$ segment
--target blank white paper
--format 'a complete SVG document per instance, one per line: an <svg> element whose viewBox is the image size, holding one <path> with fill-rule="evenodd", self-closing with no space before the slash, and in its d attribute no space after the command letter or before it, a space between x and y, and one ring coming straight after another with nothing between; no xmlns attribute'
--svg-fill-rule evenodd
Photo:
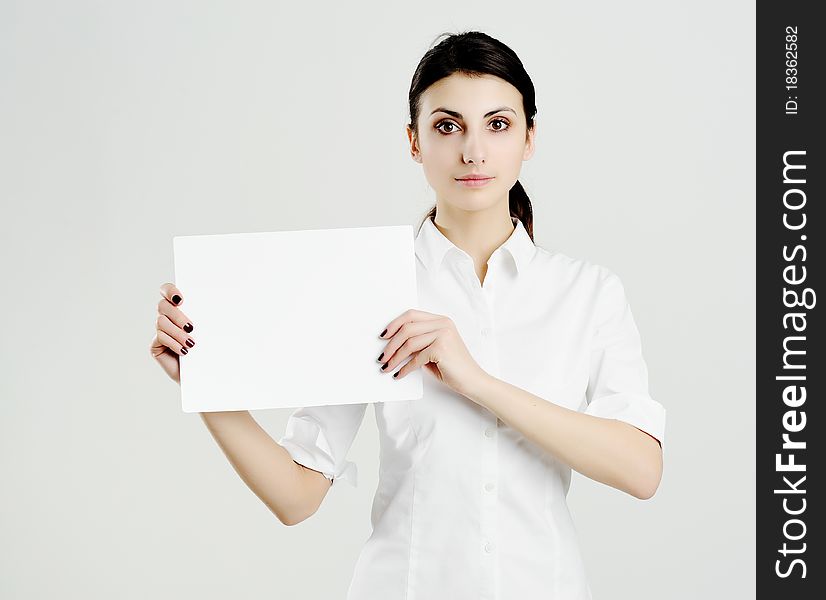
<svg viewBox="0 0 826 600"><path fill-rule="evenodd" d="M397 380L390 373L382 372L377 358L388 342L378 337L384 328L405 310L418 307L413 229L409 225L184 236L173 236L175 283L185 297L180 307L196 327L191 335L197 344L180 358L182 410L187 413L397 401L422 398L422 374L420 368Z"/></svg>

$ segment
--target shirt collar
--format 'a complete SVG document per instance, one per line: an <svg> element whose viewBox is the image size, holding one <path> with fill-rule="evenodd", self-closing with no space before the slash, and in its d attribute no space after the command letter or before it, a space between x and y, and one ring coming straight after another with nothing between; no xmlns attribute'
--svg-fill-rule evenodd
<svg viewBox="0 0 826 600"><path fill-rule="evenodd" d="M420 258L428 271L433 271L440 268L447 254L452 251L469 257L466 252L456 246L436 227L431 217L427 217L416 236L414 246L416 255ZM517 218L511 216L511 220L515 227L511 235L493 254L503 249L510 254L516 267L517 273L521 273L532 259L536 251L536 247L521 221Z"/></svg>

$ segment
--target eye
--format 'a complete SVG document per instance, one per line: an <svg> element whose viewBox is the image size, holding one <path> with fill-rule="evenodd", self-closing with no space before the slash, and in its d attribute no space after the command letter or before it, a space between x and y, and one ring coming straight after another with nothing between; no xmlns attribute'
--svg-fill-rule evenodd
<svg viewBox="0 0 826 600"><path fill-rule="evenodd" d="M448 120L442 120L434 126L438 131L444 135L447 135L453 132L453 130L445 130L441 128L449 126L449 127L458 129L458 125L452 121ZM494 127L494 131L498 132L507 130L510 126L509 121L503 118L496 118L491 121L491 124L496 123L500 123L500 127Z"/></svg>
<svg viewBox="0 0 826 600"><path fill-rule="evenodd" d="M494 131L505 131L508 127L509 129L509 123L506 119L502 118L496 118L491 121L491 124L498 122L504 123L505 127L495 128Z"/></svg>
<svg viewBox="0 0 826 600"><path fill-rule="evenodd" d="M443 120L436 124L434 127L444 135L446 135L452 132L453 131L445 131L439 127L446 126L457 127L457 125L453 122L448 120Z"/></svg>

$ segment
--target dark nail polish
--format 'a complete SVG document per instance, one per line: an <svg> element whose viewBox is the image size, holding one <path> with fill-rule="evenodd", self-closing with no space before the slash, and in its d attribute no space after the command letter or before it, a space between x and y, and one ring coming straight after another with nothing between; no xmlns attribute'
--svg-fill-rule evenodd
<svg viewBox="0 0 826 600"><path fill-rule="evenodd" d="M192 324L190 323L188 323L183 326L183 330L188 333L192 332L192 331L194 328Z"/></svg>
<svg viewBox="0 0 826 600"><path fill-rule="evenodd" d="M181 352L182 354L186 354L188 353L188 349L185 347L181 347Z"/></svg>
<svg viewBox="0 0 826 600"><path fill-rule="evenodd" d="M382 352L378 358L377 360L381 361L383 357L384 353Z"/></svg>
<svg viewBox="0 0 826 600"><path fill-rule="evenodd" d="M395 372L397 373L394 373L393 377L396 378L397 378L398 374L399 374L399 372Z"/></svg>
<svg viewBox="0 0 826 600"><path fill-rule="evenodd" d="M173 295L172 300L173 304L177 305L181 302L181 298L180 296L176 294L177 295Z"/></svg>
<svg viewBox="0 0 826 600"><path fill-rule="evenodd" d="M383 370L385 370L387 367L389 363L384 363L382 367L380 368Z"/></svg>
<svg viewBox="0 0 826 600"><path fill-rule="evenodd" d="M388 329L384 329L384 330L380 335L380 337L382 337L386 334L387 330Z"/></svg>
<svg viewBox="0 0 826 600"><path fill-rule="evenodd" d="M191 347L192 347L196 344L195 343L191 338L186 340L186 344Z"/></svg>

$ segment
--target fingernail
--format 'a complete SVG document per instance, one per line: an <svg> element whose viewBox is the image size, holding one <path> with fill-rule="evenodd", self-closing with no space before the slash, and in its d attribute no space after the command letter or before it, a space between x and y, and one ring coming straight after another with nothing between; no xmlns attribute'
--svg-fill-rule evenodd
<svg viewBox="0 0 826 600"><path fill-rule="evenodd" d="M387 330L388 329L384 329L382 333L381 332L380 337L382 337L386 334Z"/></svg>
<svg viewBox="0 0 826 600"><path fill-rule="evenodd" d="M188 323L183 326L183 330L188 333L192 332L192 331L194 328L192 324L190 323Z"/></svg>
<svg viewBox="0 0 826 600"><path fill-rule="evenodd" d="M384 353L382 352L378 358L377 360L380 361L382 360Z"/></svg>
<svg viewBox="0 0 826 600"><path fill-rule="evenodd" d="M177 305L181 302L181 298L179 295L175 294L174 296L173 294L172 300L173 304Z"/></svg>
<svg viewBox="0 0 826 600"><path fill-rule="evenodd" d="M380 368L383 370L385 370L387 367L389 363L384 363L382 367Z"/></svg>
<svg viewBox="0 0 826 600"><path fill-rule="evenodd" d="M398 376L399 372L395 372L397 373L394 373L393 377L396 378Z"/></svg>
<svg viewBox="0 0 826 600"><path fill-rule="evenodd" d="M191 347L193 347L195 344L195 342L190 338L186 340L186 344Z"/></svg>
<svg viewBox="0 0 826 600"><path fill-rule="evenodd" d="M186 354L188 353L188 349L187 348L182 346L181 348L181 352L182 354Z"/></svg>

